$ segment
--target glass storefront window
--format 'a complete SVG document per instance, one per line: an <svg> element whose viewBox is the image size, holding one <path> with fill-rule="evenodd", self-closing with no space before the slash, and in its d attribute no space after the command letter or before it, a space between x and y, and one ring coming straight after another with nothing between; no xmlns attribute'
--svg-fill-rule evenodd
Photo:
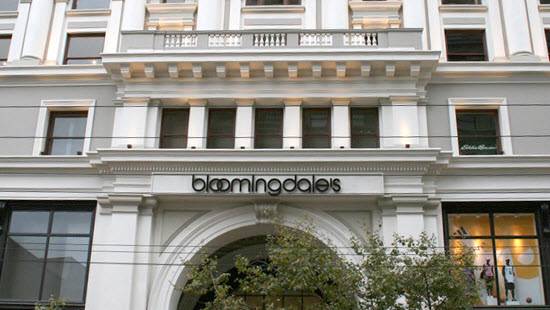
<svg viewBox="0 0 550 310"><path fill-rule="evenodd" d="M451 255L458 253L466 248L472 249L474 256L474 267L471 271L473 284L479 287L480 306L530 306L545 305L545 299L543 279L541 264L541 256L538 239L535 213L496 213L492 212L480 213L449 213L447 215L447 225L448 245Z"/></svg>

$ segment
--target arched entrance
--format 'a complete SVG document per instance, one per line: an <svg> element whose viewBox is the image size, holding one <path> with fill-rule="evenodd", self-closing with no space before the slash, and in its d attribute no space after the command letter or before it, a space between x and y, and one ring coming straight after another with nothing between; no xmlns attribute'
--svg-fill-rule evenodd
<svg viewBox="0 0 550 310"><path fill-rule="evenodd" d="M149 309L164 310L177 310L180 303L182 292L180 288L184 286L187 280L188 270L183 263L198 263L201 250L208 249L212 254L227 245L256 236L265 236L273 231L272 220L277 217L277 223L293 229L300 229L300 225L306 220L315 227L314 236L321 241L329 243L337 248L339 253L344 257L351 258L351 242L353 235L347 227L335 218L322 211L301 209L284 206L262 205L251 205L232 209L212 211L198 219L180 232L167 246L178 251L168 251L160 256L160 268L155 276L149 297Z"/></svg>

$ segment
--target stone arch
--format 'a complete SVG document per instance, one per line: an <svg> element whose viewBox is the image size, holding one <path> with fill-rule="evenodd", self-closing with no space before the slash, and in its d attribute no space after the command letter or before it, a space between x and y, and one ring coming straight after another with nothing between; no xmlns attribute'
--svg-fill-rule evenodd
<svg viewBox="0 0 550 310"><path fill-rule="evenodd" d="M182 292L177 288L183 286L186 280L186 269L182 263L198 261L198 252L205 247L214 252L218 249L213 246L221 247L239 239L269 233L271 226L269 214L278 213L278 223L291 228L300 229L299 224L308 221L316 228L314 236L323 242L336 247L338 253L349 259L354 257L349 255L352 251L351 247L352 233L344 224L323 211L301 209L292 207L263 204L261 205L251 205L225 210L218 210L207 213L192 223L175 237L168 246L165 254L161 254L159 260L159 269L153 281L148 301L148 309L163 310L176 310Z"/></svg>

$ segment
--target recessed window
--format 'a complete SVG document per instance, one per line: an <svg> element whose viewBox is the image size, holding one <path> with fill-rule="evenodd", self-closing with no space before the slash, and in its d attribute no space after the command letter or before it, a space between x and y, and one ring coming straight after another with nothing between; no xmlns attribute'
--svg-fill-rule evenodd
<svg viewBox="0 0 550 310"><path fill-rule="evenodd" d="M72 10L73 9L108 9L110 5L110 0L73 0Z"/></svg>
<svg viewBox="0 0 550 310"><path fill-rule="evenodd" d="M476 5L481 4L481 0L442 0L442 4L447 5Z"/></svg>
<svg viewBox="0 0 550 310"><path fill-rule="evenodd" d="M540 0L540 4L550 4L550 0Z"/></svg>
<svg viewBox="0 0 550 310"><path fill-rule="evenodd" d="M210 109L208 115L208 125L207 148L212 149L230 149L234 148L235 140L235 128L236 110L232 108L226 108L222 109Z"/></svg>
<svg viewBox="0 0 550 310"><path fill-rule="evenodd" d="M301 0L247 0L245 4L249 6L260 5L299 5L301 4Z"/></svg>
<svg viewBox="0 0 550 310"><path fill-rule="evenodd" d="M2 241L4 245L2 253L0 283L0 302L11 303L32 304L38 301L46 301L52 296L62 299L71 304L83 304L85 299L85 290L87 279L92 232L93 214L91 208L75 210L74 206L69 209L57 205L51 208L30 209L26 208L9 208L9 229L5 234Z"/></svg>
<svg viewBox="0 0 550 310"><path fill-rule="evenodd" d="M189 117L189 109L163 109L161 131L160 148L169 149L186 148L187 146L188 125Z"/></svg>
<svg viewBox="0 0 550 310"><path fill-rule="evenodd" d="M260 149L277 149L282 148L283 134L283 109L275 108L258 108L255 112L255 141L254 139L255 148Z"/></svg>
<svg viewBox="0 0 550 310"><path fill-rule="evenodd" d="M546 29L545 32L546 38L546 42L549 56L550 58L550 29Z"/></svg>
<svg viewBox="0 0 550 310"><path fill-rule="evenodd" d="M9 11L17 11L18 9L19 0L1 0L0 3L0 11L4 12Z"/></svg>
<svg viewBox="0 0 550 310"><path fill-rule="evenodd" d="M498 110L456 110L457 122L457 129L460 155L491 155L502 154L499 132L498 114Z"/></svg>
<svg viewBox="0 0 550 310"><path fill-rule="evenodd" d="M447 53L447 61L487 61L487 56L485 38L485 30L445 30Z"/></svg>
<svg viewBox="0 0 550 310"><path fill-rule="evenodd" d="M97 64L101 63L101 58L100 54L102 53L104 44L104 34L70 34L67 39L67 45L64 64Z"/></svg>
<svg viewBox="0 0 550 310"><path fill-rule="evenodd" d="M79 111L75 112L61 112L51 111L50 116L46 144L45 155L82 155L84 143L87 121L87 112L83 112Z"/></svg>
<svg viewBox="0 0 550 310"><path fill-rule="evenodd" d="M447 208L446 227L447 243L451 254L460 252L467 248L473 249L475 268L465 270L479 294L479 306L515 305L520 306L539 306L545 304L543 273L541 269L543 255L539 246L539 239L537 227L537 213L522 211L520 206L506 206L506 211L496 206L489 208L476 208L472 206L459 206L465 213L459 213L455 208L451 209Z"/></svg>
<svg viewBox="0 0 550 310"><path fill-rule="evenodd" d="M0 64L5 65L7 61L10 47L11 43L11 36L0 36Z"/></svg>
<svg viewBox="0 0 550 310"><path fill-rule="evenodd" d="M331 108L307 108L302 110L303 116L302 131L303 129L302 137L303 141L302 142L303 148L331 148Z"/></svg>
<svg viewBox="0 0 550 310"><path fill-rule="evenodd" d="M374 108L350 108L351 130L351 148L379 148L379 126L378 109Z"/></svg>

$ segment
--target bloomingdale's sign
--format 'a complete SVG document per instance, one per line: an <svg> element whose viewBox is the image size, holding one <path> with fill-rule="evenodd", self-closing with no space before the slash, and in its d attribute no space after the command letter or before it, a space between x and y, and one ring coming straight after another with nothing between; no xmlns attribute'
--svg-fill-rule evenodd
<svg viewBox="0 0 550 310"><path fill-rule="evenodd" d="M207 175L201 176L192 175L192 187L195 192L202 193L266 193L272 196L278 196L284 193L295 193L295 192L315 194L316 193L320 194L329 192L338 193L341 191L341 180L337 178L321 178L314 175L303 177L296 175L287 178L281 177L276 177L268 178L252 176L250 177L223 177Z"/></svg>

